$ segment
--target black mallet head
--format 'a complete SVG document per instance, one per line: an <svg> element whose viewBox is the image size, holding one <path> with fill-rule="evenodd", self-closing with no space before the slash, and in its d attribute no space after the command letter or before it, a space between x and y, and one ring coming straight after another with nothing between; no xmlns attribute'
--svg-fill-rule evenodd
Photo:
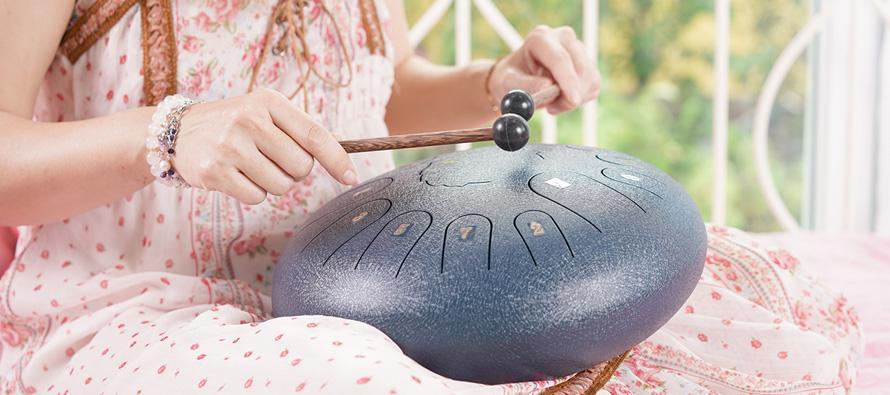
<svg viewBox="0 0 890 395"><path fill-rule="evenodd" d="M522 90L512 90L505 94L500 103L500 108L501 114L516 114L528 121L532 118L535 110L535 104L531 95Z"/></svg>
<svg viewBox="0 0 890 395"><path fill-rule="evenodd" d="M524 118L515 114L510 113L499 116L492 126L493 139L497 146L506 151L515 151L524 147L529 142L529 126Z"/></svg>

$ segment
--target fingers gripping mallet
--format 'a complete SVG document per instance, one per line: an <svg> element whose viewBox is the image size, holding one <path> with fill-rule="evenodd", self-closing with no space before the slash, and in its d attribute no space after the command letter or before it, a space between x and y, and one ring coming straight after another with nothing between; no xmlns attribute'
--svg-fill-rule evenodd
<svg viewBox="0 0 890 395"><path fill-rule="evenodd" d="M365 139L340 141L341 146L349 153L444 145L485 141L494 141L497 146L507 151L515 151L522 148L528 143L530 130L527 122L533 115L536 106L540 107L549 103L558 97L561 93L557 85L551 85L532 95L520 90L514 90L507 93L502 99L500 105L501 116L493 123L492 127L433 132Z"/></svg>

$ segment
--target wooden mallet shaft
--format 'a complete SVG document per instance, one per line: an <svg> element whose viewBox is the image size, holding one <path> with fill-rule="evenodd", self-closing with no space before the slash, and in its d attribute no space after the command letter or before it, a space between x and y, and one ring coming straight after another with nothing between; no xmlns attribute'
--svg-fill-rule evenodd
<svg viewBox="0 0 890 395"><path fill-rule="evenodd" d="M434 146L485 141L489 141L493 139L491 127L476 128L431 132L363 139L339 141L347 153L351 153L375 151L396 149ZM531 95L536 108L549 103L559 97L561 93L558 85L551 85Z"/></svg>
<svg viewBox="0 0 890 395"><path fill-rule="evenodd" d="M556 99L561 95L561 91L558 85L553 84L546 87L535 93L531 95L536 107L543 106L550 103Z"/></svg>

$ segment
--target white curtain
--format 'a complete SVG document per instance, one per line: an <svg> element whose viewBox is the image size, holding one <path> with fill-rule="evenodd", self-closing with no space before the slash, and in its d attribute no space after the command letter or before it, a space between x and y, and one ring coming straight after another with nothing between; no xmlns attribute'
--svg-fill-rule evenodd
<svg viewBox="0 0 890 395"><path fill-rule="evenodd" d="M890 120L888 108L887 67L886 43L882 43L884 36L883 20L876 8L877 0L827 0L814 2L814 12L825 12L829 17L826 27L812 48L815 53L810 57L811 85L812 91L808 111L812 112L807 132L809 144L806 160L808 175L804 219L804 227L825 231L866 232L882 231L890 233L890 160Z"/></svg>
<svg viewBox="0 0 890 395"><path fill-rule="evenodd" d="M878 111L880 115L879 119L878 172L877 185L878 183L877 195L876 232L881 235L890 236L890 14L884 15L883 38L881 54L880 75L880 91Z"/></svg>

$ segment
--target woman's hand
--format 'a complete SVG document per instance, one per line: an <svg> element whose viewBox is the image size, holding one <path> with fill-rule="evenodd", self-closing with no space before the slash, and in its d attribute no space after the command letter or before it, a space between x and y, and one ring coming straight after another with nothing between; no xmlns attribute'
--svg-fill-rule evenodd
<svg viewBox="0 0 890 395"><path fill-rule="evenodd" d="M284 194L310 173L316 159L336 179L343 184L354 185L357 181L354 166L345 151L331 134L288 100L284 95L270 89L260 89L245 96L194 105L182 118L180 134L177 140L174 168L192 186L223 192L247 204L257 204L263 201L268 193L274 195Z"/></svg>
<svg viewBox="0 0 890 395"><path fill-rule="evenodd" d="M533 93L555 82L560 88L563 95L545 106L552 115L571 110L598 96L600 88L600 77L597 66L572 28L566 26L555 28L539 26L526 36L525 41L521 47L495 65L490 78L488 88L493 98L501 98L508 90L521 89Z"/></svg>

